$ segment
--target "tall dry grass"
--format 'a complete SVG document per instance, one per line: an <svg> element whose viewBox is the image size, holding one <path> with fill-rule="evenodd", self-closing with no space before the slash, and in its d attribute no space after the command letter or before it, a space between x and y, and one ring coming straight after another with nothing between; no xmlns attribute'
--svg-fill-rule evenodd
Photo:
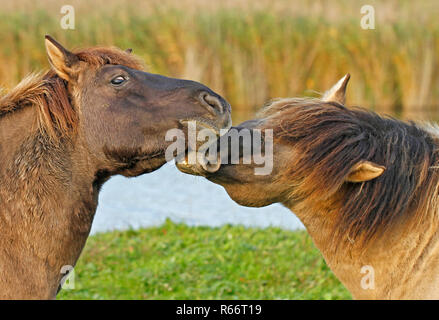
<svg viewBox="0 0 439 320"><path fill-rule="evenodd" d="M352 77L348 95L348 104L359 105L401 117L416 119L439 119L437 104L439 100L438 54L439 36L439 4L436 0L415 1L367 1L375 7L376 30L364 30L360 28L360 9L362 2L344 0L328 1L239 0L235 1L174 0L130 1L70 1L76 12L76 30L63 30L60 26L60 9L64 2L23 0L19 1L0 1L0 86L12 87L28 72L48 67L44 50L43 35L48 33L70 47L101 45L115 45L123 48L130 47L145 60L150 70L154 72L201 81L226 97L232 105L236 122L247 118L267 100L276 97L315 95L314 90L323 91L345 73L350 72Z"/></svg>

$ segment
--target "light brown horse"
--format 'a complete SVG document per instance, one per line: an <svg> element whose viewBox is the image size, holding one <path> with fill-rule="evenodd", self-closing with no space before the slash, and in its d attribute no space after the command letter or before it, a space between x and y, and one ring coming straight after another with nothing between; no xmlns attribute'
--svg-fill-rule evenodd
<svg viewBox="0 0 439 320"><path fill-rule="evenodd" d="M44 74L30 76L0 99L0 298L55 298L66 266L74 266L88 237L98 200L98 194L102 184L114 175L135 176L156 170L166 162L165 151L170 142L165 141L166 132L170 129L185 127L188 120L196 120L200 127L204 126L216 132L223 128L230 128L230 106L225 100L204 85L192 81L169 78L141 71L143 66L130 52L112 48L92 48L71 52L46 35L46 49L52 69Z"/></svg>
<svg viewBox="0 0 439 320"><path fill-rule="evenodd" d="M222 185L233 200L245 206L259 207L279 202L292 210L301 220L331 269L356 299L439 299L439 219L438 215L439 159L439 139L437 127L404 122L389 118L358 108L348 108L344 106L346 85L349 79L348 74L320 99L282 99L271 103L262 113L260 118L245 122L236 127L237 131L263 129L273 129L274 168L270 175L254 175L255 164L230 164L230 159L221 157L222 165L205 167L198 164L192 165L183 162L177 165L183 172L202 175L213 182ZM226 134L219 142L228 139Z"/></svg>

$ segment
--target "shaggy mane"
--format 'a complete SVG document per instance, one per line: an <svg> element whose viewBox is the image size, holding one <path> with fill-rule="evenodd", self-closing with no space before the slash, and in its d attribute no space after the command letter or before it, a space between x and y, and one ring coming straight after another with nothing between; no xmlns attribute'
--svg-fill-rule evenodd
<svg viewBox="0 0 439 320"><path fill-rule="evenodd" d="M438 181L439 182L437 140L431 129L411 122L405 122L390 118L382 117L373 112L358 108L347 108L342 105L317 99L294 99L275 100L261 112L260 116L266 118L266 128L273 128L274 139L292 145L298 151L295 159L291 159L289 175L297 187L292 198L323 206L335 202L336 229L333 235L353 239L362 239L367 242L379 233L383 232L399 220L413 218L412 222L420 222L423 218L433 219L437 218ZM350 183L345 181L350 169L361 160L368 160L387 167L385 172L376 179L361 183Z"/></svg>
<svg viewBox="0 0 439 320"><path fill-rule="evenodd" d="M76 129L78 120L75 108L72 104L67 86L67 82L59 77L52 69L44 73L31 74L22 80L16 87L12 89L6 94L0 97L0 117L25 107L32 106L37 107L39 111L40 129L53 138L71 134ZM134 56L117 48L97 47L74 51L81 61L83 61L96 68L103 65L108 64L123 65L135 69L143 69L142 63Z"/></svg>

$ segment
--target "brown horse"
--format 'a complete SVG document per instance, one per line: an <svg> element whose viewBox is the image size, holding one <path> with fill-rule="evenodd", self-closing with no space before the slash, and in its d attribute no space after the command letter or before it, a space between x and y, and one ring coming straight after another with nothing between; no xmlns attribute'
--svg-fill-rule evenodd
<svg viewBox="0 0 439 320"><path fill-rule="evenodd" d="M93 48L71 52L46 35L46 49L52 69L46 73L28 77L8 93L0 98L0 268L0 298L55 298L66 266L74 266L87 239L97 205L99 189L105 181L114 175L135 176L156 170L166 162L165 151L170 142L165 141L166 131L175 128L184 128L189 120L196 120L198 125L217 131L230 126L230 107L226 101L204 85L192 81L169 78L141 71L143 66L130 52L112 48Z"/></svg>
<svg viewBox="0 0 439 320"><path fill-rule="evenodd" d="M439 299L439 231L438 202L439 180L439 132L435 126L408 123L389 118L358 108L348 108L344 106L346 85L349 79L348 74L320 99L284 99L272 102L257 119L245 122L236 127L237 131L263 129L273 129L273 171L267 175L254 175L255 164L228 164L230 159L221 157L222 164L209 170L197 164L191 165L183 162L177 165L183 172L201 175L225 188L231 198L242 205L259 207L279 202L292 210L302 221L317 247L322 253L328 265L356 299ZM226 134L220 139L221 145L228 138Z"/></svg>

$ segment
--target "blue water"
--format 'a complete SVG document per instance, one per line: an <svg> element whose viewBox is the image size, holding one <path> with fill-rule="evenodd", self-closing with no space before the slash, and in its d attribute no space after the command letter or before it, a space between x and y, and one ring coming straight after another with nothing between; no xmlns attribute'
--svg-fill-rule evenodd
<svg viewBox="0 0 439 320"><path fill-rule="evenodd" d="M99 199L99 203L92 229L92 233L109 231L117 229L122 230L161 225L168 218L175 222L181 222L191 226L210 226L214 227L226 224L241 225L264 228L270 226L275 226L291 230L304 227L296 216L289 210L278 204L271 205L263 208L250 208L241 206L232 201L222 187L214 184L201 177L183 174L176 169L173 163L168 163L160 169L152 173L135 178L127 178L119 176L114 177L103 186Z"/></svg>

